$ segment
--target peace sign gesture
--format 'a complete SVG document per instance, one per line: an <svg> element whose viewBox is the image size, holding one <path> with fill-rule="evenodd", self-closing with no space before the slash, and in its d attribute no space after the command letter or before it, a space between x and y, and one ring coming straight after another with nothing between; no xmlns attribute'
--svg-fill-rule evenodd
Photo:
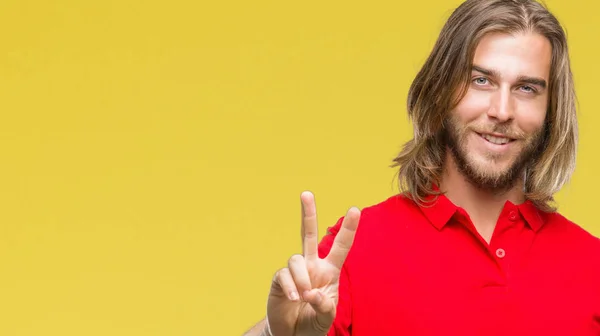
<svg viewBox="0 0 600 336"><path fill-rule="evenodd" d="M314 196L309 191L301 194L302 208L302 225L303 255L293 255L288 262L288 267L279 270L274 276L267 304L267 320L268 326L273 336L291 336L326 335L334 320L338 298L339 278L342 266L352 245L360 217L360 211L356 208L351 208L347 213L327 257L321 260L318 255L318 231L316 211Z"/></svg>

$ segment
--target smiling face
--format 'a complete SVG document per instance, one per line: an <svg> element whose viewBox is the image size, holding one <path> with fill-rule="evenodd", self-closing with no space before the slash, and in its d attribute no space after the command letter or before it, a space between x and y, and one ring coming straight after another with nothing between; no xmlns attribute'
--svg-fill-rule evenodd
<svg viewBox="0 0 600 336"><path fill-rule="evenodd" d="M541 35L529 32L512 34L490 33L482 38L476 49L473 61L473 66L467 93L452 111L446 126L448 154L461 174L477 187L495 190L511 188L519 177L528 161L534 156L541 142L548 103L548 87L550 72L552 48L549 41Z"/></svg>

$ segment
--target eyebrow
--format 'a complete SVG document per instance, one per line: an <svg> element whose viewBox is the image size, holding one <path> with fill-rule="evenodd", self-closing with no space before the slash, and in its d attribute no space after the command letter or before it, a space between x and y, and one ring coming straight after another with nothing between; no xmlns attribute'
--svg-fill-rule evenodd
<svg viewBox="0 0 600 336"><path fill-rule="evenodd" d="M547 87L547 83L544 79L536 77L526 76L520 76L516 79L520 82L539 86L544 89ZM472 71L476 71L488 76L499 78L501 77L499 73L492 69L486 69L476 65L472 65Z"/></svg>

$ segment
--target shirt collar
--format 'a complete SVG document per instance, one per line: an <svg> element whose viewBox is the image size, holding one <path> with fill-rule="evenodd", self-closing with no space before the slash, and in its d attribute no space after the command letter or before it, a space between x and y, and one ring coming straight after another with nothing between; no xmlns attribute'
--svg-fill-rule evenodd
<svg viewBox="0 0 600 336"><path fill-rule="evenodd" d="M440 230L445 226L459 209L456 205L449 200L445 195L441 194L436 196L433 195L426 198L425 204L420 204L419 207L430 223ZM535 233L543 226L544 220L538 208L529 199L523 203L516 206L518 210L529 226L530 226ZM512 204L509 200L506 202Z"/></svg>
<svg viewBox="0 0 600 336"><path fill-rule="evenodd" d="M441 194L436 196L433 195L426 198L426 202L419 205L420 209L430 222L432 224L439 230L440 230L449 222L453 215L457 212L459 208L455 205L445 196L445 195Z"/></svg>
<svg viewBox="0 0 600 336"><path fill-rule="evenodd" d="M535 205L532 201L528 200L523 203L517 206L520 213L523 217L527 223L532 229L535 233L543 226L544 222L541 212Z"/></svg>

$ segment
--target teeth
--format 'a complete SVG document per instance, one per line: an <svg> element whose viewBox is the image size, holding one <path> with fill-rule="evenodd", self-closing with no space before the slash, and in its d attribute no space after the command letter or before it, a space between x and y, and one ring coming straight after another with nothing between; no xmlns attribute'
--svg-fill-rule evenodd
<svg viewBox="0 0 600 336"><path fill-rule="evenodd" d="M482 134L482 137L488 141L495 144L499 145L503 145L509 142L510 140L509 138L497 137L485 134Z"/></svg>

